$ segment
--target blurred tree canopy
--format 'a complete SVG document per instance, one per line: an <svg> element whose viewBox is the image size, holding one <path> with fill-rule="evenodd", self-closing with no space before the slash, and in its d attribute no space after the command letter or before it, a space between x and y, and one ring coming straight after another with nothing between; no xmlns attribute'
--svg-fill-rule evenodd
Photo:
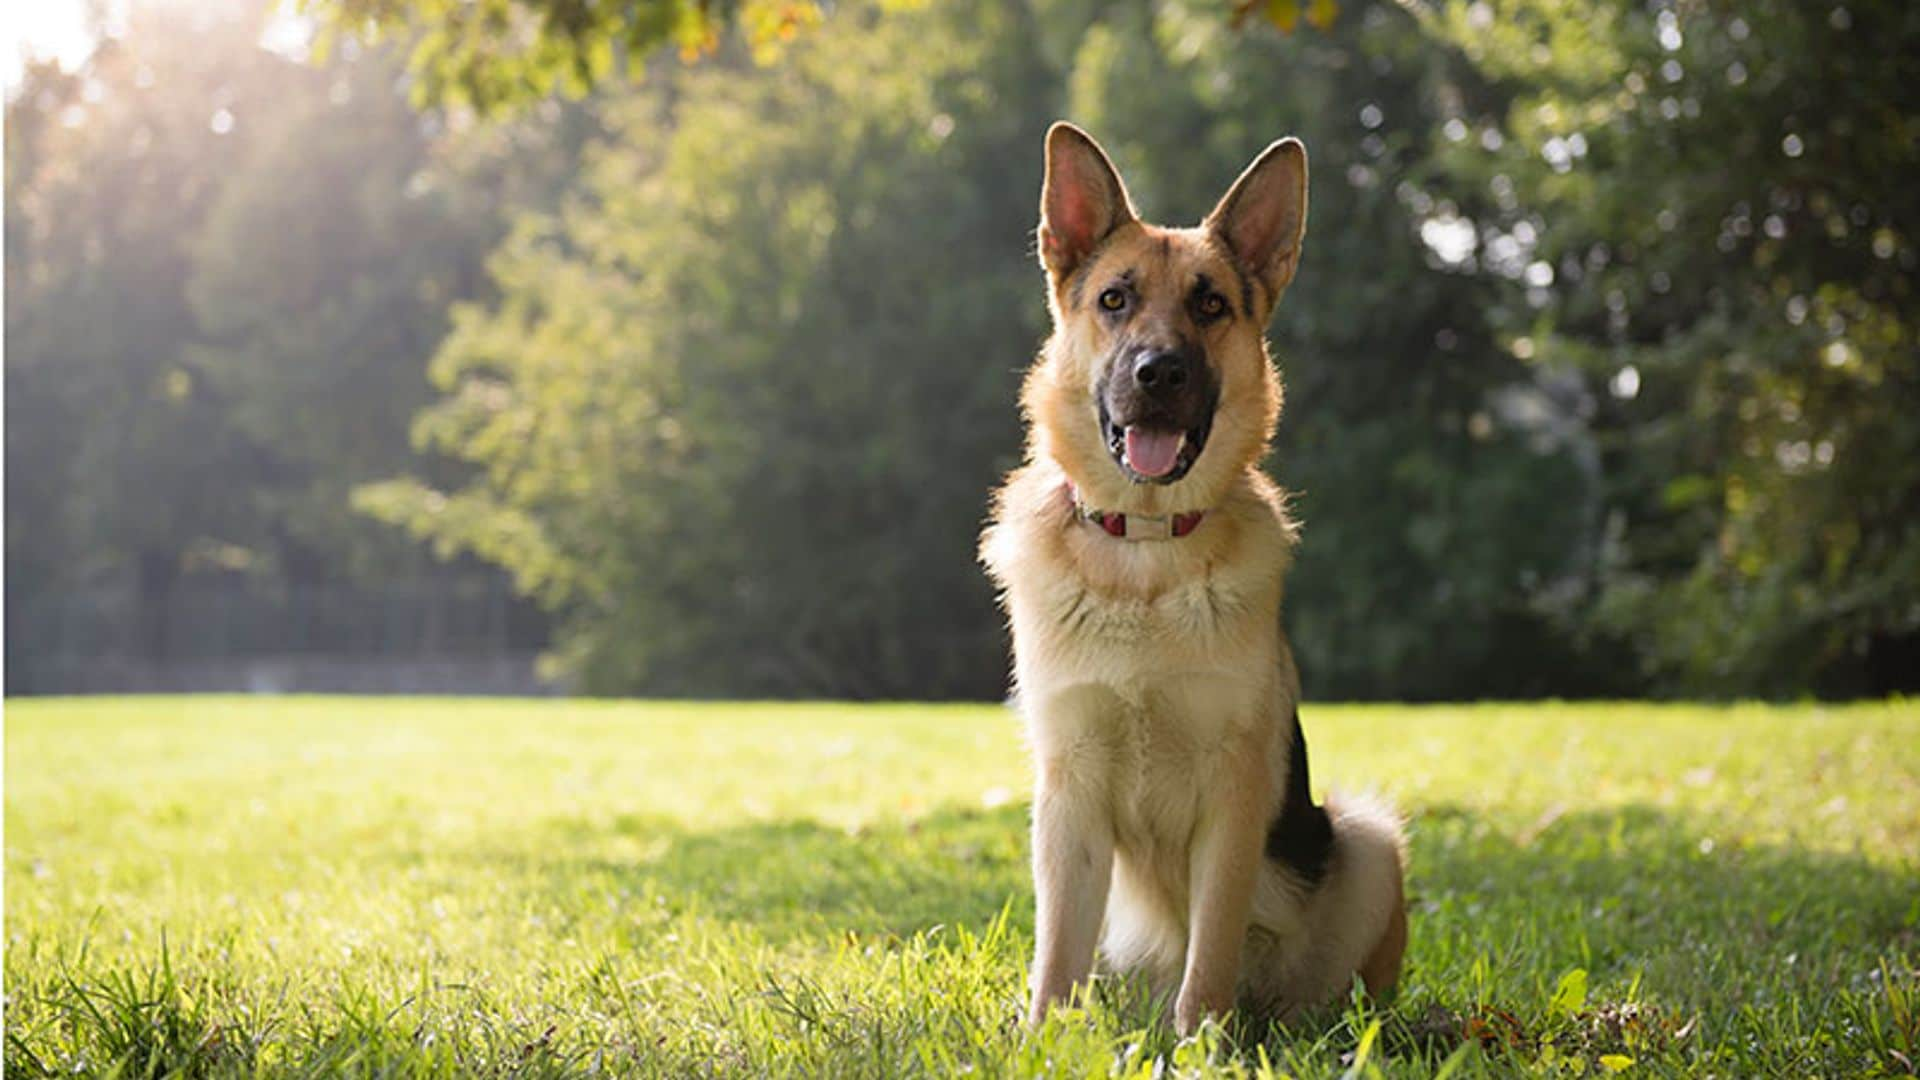
<svg viewBox="0 0 1920 1080"><path fill-rule="evenodd" d="M230 557L279 577L377 579L418 558L408 532L441 556L496 563L557 616L556 667L592 693L990 697L1004 690L1005 635L971 551L989 487L1021 451L1015 387L1047 327L1031 244L1046 123L1070 115L1102 137L1150 218L1195 221L1262 145L1298 133L1313 155L1313 212L1304 266L1270 332L1289 392L1271 472L1294 492L1306 530L1285 613L1311 694L1324 699L1623 694L1842 695L1920 689L1920 378L1913 276L1920 147L1920 13L1895 0L1839 5L1596 0L1101 5L1085 0L570 4L549 0L311 0L335 42L311 68L257 48L257 22L209 30L166 19L129 31L76 76L36 67L7 107L7 580L43 591L138 563L157 581ZM410 56L358 46L368 34L409 46Z"/></svg>
<svg viewBox="0 0 1920 1080"><path fill-rule="evenodd" d="M128 29L140 41L169 37L150 50L110 50L78 78L37 67L7 111L6 292L7 573L11 598L80 578L82 561L127 568L149 600L170 589L189 546L237 527L261 465L224 422L224 401L182 358L197 325L184 286L191 272L190 237L218 193L216 178L237 168L239 144L212 122L224 94L265 93L275 59L250 48L256 26L232 16L169 30L142 10ZM172 92L166 96L139 92L164 82Z"/></svg>
<svg viewBox="0 0 1920 1080"><path fill-rule="evenodd" d="M301 0L297 8L321 21L323 49L342 33L375 40L393 38L409 43L416 103L465 106L485 114L538 101L560 92L577 98L620 74L638 80L649 57L667 47L689 60L718 50L727 29L737 26L759 57L770 61L784 44L821 21L822 5L814 0L624 0L602 3L572 0Z"/></svg>
<svg viewBox="0 0 1920 1080"><path fill-rule="evenodd" d="M766 71L729 52L626 97L610 139L591 154L581 197L553 217L528 220L493 263L502 301L463 309L434 366L447 397L415 429L432 447L483 466L475 484L451 491L408 480L365 490L360 505L439 543L501 561L567 615L562 654L589 686L625 692L991 696L1004 679L1004 639L969 553L988 487L1019 452L1014 402L1018 368L1045 330L1040 290L1028 256L1044 124L1065 112L1108 132L1150 214L1196 220L1261 144L1283 130L1307 136L1317 164L1315 251L1275 329L1293 391L1276 472L1301 489L1309 534L1289 613L1316 689L1341 696L1514 695L1608 689L1607 674L1581 671L1541 595L1568 589L1599 492L1566 439L1535 424L1492 425L1486 399L1500 389L1540 396L1536 374L1497 344L1487 316L1501 285L1430 265L1418 235L1419 189L1391 178L1425 170L1421 137L1473 70L1393 7L1359 5L1325 37L1236 32L1209 11L936 5L915 11L846 8Z"/></svg>
<svg viewBox="0 0 1920 1080"><path fill-rule="evenodd" d="M1464 112L1434 149L1441 166L1476 188L1448 226L1478 235L1460 269L1510 281L1521 298L1495 312L1511 348L1541 367L1580 372L1593 389L1583 417L1602 456L1605 482L1594 627L1631 643L1643 681L1671 692L1727 694L1870 693L1920 682L1920 298L1913 275L1920 262L1920 7L1908 3L1568 4L1530 0L1453 6L1434 22L1504 92L1504 101Z"/></svg>
<svg viewBox="0 0 1920 1080"><path fill-rule="evenodd" d="M182 578L220 574L283 582L372 582L415 575L432 561L392 530L350 512L351 487L405 468L452 480L448 465L416 458L406 438L410 414L430 401L423 360L445 331L447 304L484 288L483 259L505 228L502 199L536 204L541 172L499 162L564 139L565 122L510 155L493 148L497 132L442 153L433 120L413 113L392 59L349 46L315 67L259 47L264 15L253 3L134 6L127 25L74 74L43 63L28 69L6 105L6 372L8 652L37 631L21 619L41 602L97 583L132 580L148 651L161 651L167 598Z"/></svg>
<svg viewBox="0 0 1920 1080"><path fill-rule="evenodd" d="M1288 589L1288 621L1310 690L1347 696L1432 697L1598 692L1610 685L1572 660L1550 625L1555 596L1575 586L1595 482L1577 447L1547 424L1497 408L1502 395L1544 400L1555 388L1497 344L1490 312L1500 301L1496 284L1432 265L1418 231L1430 186L1447 184L1428 159L1426 139L1464 96L1488 93L1458 53L1435 47L1416 22L1391 5L1349 4L1347 15L1326 38L1239 32L1172 7L1110 14L1084 36L1074 58L1069 113L1116 137L1108 143L1138 198L1175 221L1199 220L1253 150L1281 131L1304 138L1312 161L1311 217L1305 261L1270 330L1288 392L1272 472L1294 492L1304 540Z"/></svg>
<svg viewBox="0 0 1920 1080"><path fill-rule="evenodd" d="M993 695L1005 668L993 603L971 557L984 494L1019 446L1015 398L1020 360L1034 348L1044 314L1023 254L1033 206L1033 177L1044 112L1007 106L1042 98L1052 85L1028 10L945 7L881 18L849 11L764 73L735 55L672 74L610 113L611 137L588 156L580 196L556 216L527 219L492 263L501 303L462 308L432 370L448 396L415 429L427 445L484 467L473 486L446 493L409 481L367 490L360 504L453 550L470 549L511 566L523 584L567 612L561 655L595 689L891 697Z"/></svg>
<svg viewBox="0 0 1920 1080"><path fill-rule="evenodd" d="M409 67L416 77L414 100L423 105L457 105L488 114L561 94L577 98L621 78L639 80L651 56L666 50L690 60L718 52L730 31L758 63L778 60L788 45L815 28L836 5L822 0L373 0L298 0L296 9L320 21L323 48L341 34L373 40L397 38L411 43ZM1260 19L1289 32L1302 23L1321 28L1330 26L1340 11L1338 0L1216 0L1215 17L1225 17L1237 26ZM910 11L928 0L879 0L881 10Z"/></svg>

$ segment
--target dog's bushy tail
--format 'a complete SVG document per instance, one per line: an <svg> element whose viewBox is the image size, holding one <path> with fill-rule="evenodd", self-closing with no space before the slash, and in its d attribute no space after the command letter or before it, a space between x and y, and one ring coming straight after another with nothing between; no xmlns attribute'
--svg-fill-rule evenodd
<svg viewBox="0 0 1920 1080"><path fill-rule="evenodd" d="M1382 994L1396 983L1407 942L1404 890L1405 845L1403 820L1388 802L1371 795L1334 792L1327 798L1326 811L1333 831L1333 846L1324 877L1310 886L1282 885L1283 893L1266 892L1264 923L1269 937L1247 957L1256 969L1244 972L1248 998L1282 1019L1301 1009L1324 1004L1345 995L1357 974L1371 994Z"/></svg>
<svg viewBox="0 0 1920 1080"><path fill-rule="evenodd" d="M1397 982L1408 935L1404 887L1406 848L1403 817L1385 801L1373 795L1333 794L1326 805L1335 832L1336 862L1349 879L1341 884L1348 893L1346 911L1339 920L1350 925L1354 942L1369 942L1356 968L1370 994L1382 994Z"/></svg>

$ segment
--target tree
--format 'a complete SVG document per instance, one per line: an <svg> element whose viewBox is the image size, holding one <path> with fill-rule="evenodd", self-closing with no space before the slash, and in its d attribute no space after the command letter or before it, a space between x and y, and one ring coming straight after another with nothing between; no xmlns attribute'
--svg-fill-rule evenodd
<svg viewBox="0 0 1920 1080"><path fill-rule="evenodd" d="M1056 82L1035 51L1030 17L1021 7L1001 11L941 9L878 17L873 10L847 9L776 68L750 74L736 56L675 74L614 110L613 136L592 154L581 198L560 215L527 222L494 258L499 305L463 308L433 370L448 397L423 416L416 433L430 445L481 464L485 480L452 492L404 481L367 491L362 504L451 550L471 549L513 568L521 583L564 611L563 654L594 691L985 697L1004 685L1004 652L988 589L971 553L994 473L1017 454L1016 371L1039 337L1042 311L1024 246L1033 218L1045 108L1007 109L1008 102L1039 102Z"/></svg>
<svg viewBox="0 0 1920 1080"><path fill-rule="evenodd" d="M131 574L141 598L140 637L155 648L164 637L157 617L191 547L222 536L244 513L244 492L257 463L223 417L217 393L185 360L196 326L181 285L190 274L189 238L235 158L227 103L269 80L278 59L250 47L258 24L209 7L188 18L138 8L124 39L105 43L78 80L44 67L34 68L9 108L7 270L8 579L22 597L8 601L11 615L37 592L117 570Z"/></svg>
<svg viewBox="0 0 1920 1080"><path fill-rule="evenodd" d="M1531 377L1471 314L1487 287L1428 265L1403 197L1354 171L1417 168L1418 99L1447 72L1418 58L1419 27L1389 10L1315 38L1232 32L1214 21L949 6L910 14L844 10L773 69L754 71L734 57L673 75L625 104L576 204L561 216L528 221L493 262L501 303L463 309L434 369L447 396L421 418L418 437L485 467L484 480L457 490L404 480L365 491L362 505L442 545L499 560L565 615L565 658L598 691L934 696L995 694L1004 668L999 627L969 554L986 490L1017 453L1014 374L1044 331L1037 278L1023 248L1035 214L1040 134L1070 84L1077 114L1110 132L1150 209L1199 213L1251 151L1287 129L1308 133L1317 161L1315 256L1282 317L1296 393L1281 477L1305 485L1310 540L1292 595L1297 638L1322 693L1435 696L1493 684L1515 694L1541 689L1511 653L1550 654L1535 596L1558 580L1586 519L1585 482L1563 447L1530 430L1476 427L1493 393ZM1312 106L1378 83L1405 126L1377 134L1354 113L1320 123ZM1394 77L1339 73L1370 49L1410 58ZM1200 57L1175 58L1193 34L1210 35ZM1295 116L1275 115L1276 100L1301 102Z"/></svg>
<svg viewBox="0 0 1920 1080"><path fill-rule="evenodd" d="M1582 373L1594 388L1591 425L1605 458L1607 539L1592 618L1634 644L1653 686L1670 693L1861 694L1920 687L1920 305L1914 286L1920 213L1920 75L1910 43L1920 39L1920 9L1895 1L1826 6L1770 1L1744 5L1517 2L1452 6L1435 24L1511 94L1510 105L1464 116L1446 153L1449 169L1503 196L1476 212L1481 271L1510 280L1504 333L1540 367Z"/></svg>
<svg viewBox="0 0 1920 1080"><path fill-rule="evenodd" d="M224 400L223 419L258 448L270 471L252 491L259 536L250 538L281 576L298 581L379 577L415 560L394 532L348 510L352 486L415 464L407 433L411 414L429 400L424 361L446 329L446 306L478 283L466 280L498 233L491 215L457 220L448 210L450 177L435 169L427 119L416 115L399 92L397 68L382 55L337 55L325 68L290 65L278 76L275 95L248 103L237 119L252 130L191 242L192 273L187 288L197 332L186 361Z"/></svg>
<svg viewBox="0 0 1920 1080"><path fill-rule="evenodd" d="M835 5L806 0L508 0L303 0L302 10L319 18L330 40L343 33L371 43L393 37L409 43L418 104L465 106L484 114L538 102L558 93L577 98L625 79L638 82L650 57L671 48L687 61L718 52L731 29L759 63L770 61L819 24ZM1336 0L1220 0L1214 15L1238 26L1256 17L1291 32L1299 23L1328 27L1340 11ZM881 10L910 10L917 0L884 0Z"/></svg>
<svg viewBox="0 0 1920 1080"><path fill-rule="evenodd" d="M346 47L316 68L260 47L261 16L251 3L194 6L147 2L129 9L129 25L72 75L38 64L8 104L6 243L8 615L14 661L59 632L54 615L85 606L90 586L132 587L132 601L104 613L107 625L133 630L113 647L161 659L170 640L168 608L182 577L240 574L255 585L373 583L421 576L424 555L390 528L354 513L348 501L353 485L407 468L454 480L451 463L416 458L408 441L409 418L429 398L424 362L445 330L447 305L484 288L481 260L503 232L509 204L543 205L592 124L585 109L555 109L521 123L448 132L449 118L412 112L393 58Z"/></svg>
<svg viewBox="0 0 1920 1080"><path fill-rule="evenodd" d="M1317 696L1417 698L1595 692L1619 675L1601 658L1574 665L1574 641L1553 620L1556 597L1574 584L1598 493L1575 438L1511 403L1546 400L1553 391L1499 342L1489 313L1502 301L1495 285L1449 271L1421 239L1428 213L1469 193L1431 161L1429 137L1461 102L1491 93L1459 53L1441 47L1397 4L1349 4L1326 36L1236 32L1176 7L1118 9L1080 43L1071 113L1106 133L1138 197L1157 213L1196 221L1251 151L1283 133L1303 136L1311 161L1311 212L1302 267L1270 330L1288 391L1271 472L1294 492L1304 538L1288 588L1287 617L1308 689Z"/></svg>
<svg viewBox="0 0 1920 1080"><path fill-rule="evenodd" d="M5 538L5 577L10 587L6 626L8 642L18 642L25 627L23 596L32 597L59 575L71 553L61 527L69 478L55 463L70 459L79 433L34 338L42 329L31 316L27 298L44 293L48 283L31 279L28 261L47 234L46 226L34 227L28 192L35 189L26 180L48 141L59 137L61 118L80 105L81 80L48 62L27 67L15 98L7 104L5 151L4 259L6 304L4 332L8 355L5 371L6 527Z"/></svg>

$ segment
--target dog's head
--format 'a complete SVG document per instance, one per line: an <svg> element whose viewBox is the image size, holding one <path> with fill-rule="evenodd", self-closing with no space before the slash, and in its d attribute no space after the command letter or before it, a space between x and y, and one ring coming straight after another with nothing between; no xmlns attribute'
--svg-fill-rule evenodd
<svg viewBox="0 0 1920 1080"><path fill-rule="evenodd" d="M1049 280L1054 333L1028 381L1025 398L1039 451L1059 463L1093 506L1153 513L1210 507L1237 475L1263 454L1280 410L1280 386L1265 348L1264 328L1297 266L1307 214L1305 148L1291 137L1270 145L1237 180L1200 227L1180 229L1145 224L1137 218L1123 183L1102 149L1080 129L1061 122L1049 131L1039 233L1039 252Z"/></svg>

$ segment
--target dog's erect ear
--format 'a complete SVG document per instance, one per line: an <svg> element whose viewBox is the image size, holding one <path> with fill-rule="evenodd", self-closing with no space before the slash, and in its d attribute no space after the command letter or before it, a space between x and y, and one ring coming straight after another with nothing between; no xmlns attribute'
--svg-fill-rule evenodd
<svg viewBox="0 0 1920 1080"><path fill-rule="evenodd" d="M1254 276L1264 286L1266 303L1273 304L1293 278L1298 262L1307 219L1307 155L1301 141L1290 137L1271 144L1238 179L1204 223L1234 256L1244 271Z"/></svg>
<svg viewBox="0 0 1920 1080"><path fill-rule="evenodd" d="M1046 145L1046 169L1042 195L1039 246L1042 261L1056 285L1070 276L1113 230L1135 218L1125 187L1105 153L1086 133L1071 124L1059 121L1049 130Z"/></svg>

